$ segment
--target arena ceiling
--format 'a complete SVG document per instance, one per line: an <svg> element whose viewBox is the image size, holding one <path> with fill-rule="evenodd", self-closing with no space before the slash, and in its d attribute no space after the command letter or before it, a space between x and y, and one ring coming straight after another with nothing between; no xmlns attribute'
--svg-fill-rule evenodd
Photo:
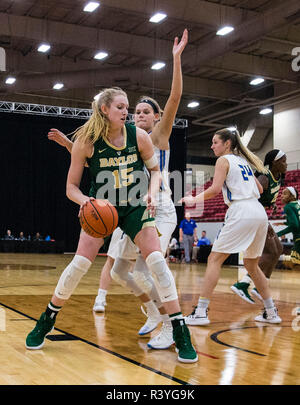
<svg viewBox="0 0 300 405"><path fill-rule="evenodd" d="M88 1L78 0L0 0L0 46L6 50L6 71L0 72L0 100L8 100L85 108L89 107L93 98L103 87L119 86L127 91L131 105L143 94L154 96L163 106L169 92L172 73L172 46L175 35L180 37L185 27L189 32L189 43L182 56L184 88L178 116L189 120L189 144L196 143L202 137L210 135L214 129L244 121L244 130L263 106L273 106L300 94L299 72L292 70L293 49L300 46L300 0L290 0L100 0L100 5L92 14L82 10ZM157 11L164 12L168 16L159 24L149 23L149 18ZM226 36L216 36L217 29L225 25L231 25L235 30ZM46 54L36 51L41 42L49 43L52 47ZM163 61L166 67L156 72L150 68L154 61ZM266 80L258 86L250 86L250 81L258 75ZM108 56L102 60L94 60L94 54L100 51L108 52ZM273 118L265 116L261 125L270 128ZM6 76L14 76L17 80L12 86L5 83ZM193 109L187 107L188 102L197 100L200 106ZM62 82L65 86L60 90L52 89L54 82Z"/></svg>

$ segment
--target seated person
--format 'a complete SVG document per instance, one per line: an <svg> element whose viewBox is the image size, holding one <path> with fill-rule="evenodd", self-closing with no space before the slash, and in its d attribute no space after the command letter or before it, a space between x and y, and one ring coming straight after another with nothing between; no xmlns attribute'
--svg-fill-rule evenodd
<svg viewBox="0 0 300 405"><path fill-rule="evenodd" d="M169 257L170 255L176 257L174 258L180 259L181 253L181 252L178 241L177 240L175 237L173 237L170 242L167 250L167 254L166 259L169 260Z"/></svg>
<svg viewBox="0 0 300 405"><path fill-rule="evenodd" d="M37 232L33 240L36 241L43 241L43 238L41 236L39 232Z"/></svg>
<svg viewBox="0 0 300 405"><path fill-rule="evenodd" d="M23 232L20 232L19 236L20 237L16 239L22 241L24 241L28 239L25 237Z"/></svg>
<svg viewBox="0 0 300 405"><path fill-rule="evenodd" d="M13 240L16 238L12 235L11 230L8 229L6 234L4 238L6 240Z"/></svg>
<svg viewBox="0 0 300 405"><path fill-rule="evenodd" d="M211 245L211 241L206 237L206 232L207 231L203 230L201 236L201 237L198 241L195 247L194 245L193 247L192 255L192 259L194 262L198 262L197 255L198 257L198 253L200 246L206 245L205 246Z"/></svg>

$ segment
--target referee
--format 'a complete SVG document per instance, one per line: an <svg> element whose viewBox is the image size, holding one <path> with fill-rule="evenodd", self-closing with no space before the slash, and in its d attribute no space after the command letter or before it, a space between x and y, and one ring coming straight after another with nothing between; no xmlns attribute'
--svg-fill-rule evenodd
<svg viewBox="0 0 300 405"><path fill-rule="evenodd" d="M183 244L185 256L185 261L186 263L190 263L190 256L192 251L193 243L197 241L197 232L196 230L197 226L195 221L190 217L190 213L186 211L185 217L186 218L181 221L179 228L179 241L184 243Z"/></svg>

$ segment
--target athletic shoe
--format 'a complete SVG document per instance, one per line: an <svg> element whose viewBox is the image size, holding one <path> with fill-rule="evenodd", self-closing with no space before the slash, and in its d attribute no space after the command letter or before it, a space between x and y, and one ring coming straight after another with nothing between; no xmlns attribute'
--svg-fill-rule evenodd
<svg viewBox="0 0 300 405"><path fill-rule="evenodd" d="M37 350L42 348L45 342L44 342L46 335L50 333L53 330L54 326L55 320L52 319L44 313L43 312L40 318L37 322L35 327L28 335L26 339L26 343L25 345L27 349Z"/></svg>
<svg viewBox="0 0 300 405"><path fill-rule="evenodd" d="M165 322L163 322L162 327L159 334L154 337L148 342L147 346L152 349L167 349L174 343L173 336L173 330L172 323L169 321Z"/></svg>
<svg viewBox="0 0 300 405"><path fill-rule="evenodd" d="M178 354L178 361L185 363L193 363L198 361L198 356L191 342L191 338L189 330L185 323L184 319L176 319L172 321L173 331L173 337L176 347L176 351Z"/></svg>
<svg viewBox="0 0 300 405"><path fill-rule="evenodd" d="M248 289L250 284L243 282L238 282L231 286L231 290L234 292L244 300L249 303L254 304L255 302L251 297L248 292Z"/></svg>
<svg viewBox="0 0 300 405"><path fill-rule="evenodd" d="M185 323L188 325L201 325L206 325L210 323L210 321L208 318L208 308L201 308L197 306L196 306L191 314L185 317Z"/></svg>
<svg viewBox="0 0 300 405"><path fill-rule="evenodd" d="M106 301L105 296L102 294L100 294L96 297L93 309L93 311L98 312L103 312L105 311Z"/></svg>
<svg viewBox="0 0 300 405"><path fill-rule="evenodd" d="M263 300L262 296L261 296L256 288L254 288L251 290L251 294L258 298L259 300L263 301Z"/></svg>
<svg viewBox="0 0 300 405"><path fill-rule="evenodd" d="M255 316L255 321L260 322L272 323L273 324L277 323L281 323L282 320L281 319L278 315L278 311L276 307L271 308L265 309L264 308L264 312L256 317Z"/></svg>
<svg viewBox="0 0 300 405"><path fill-rule="evenodd" d="M161 316L156 306L154 305L150 308L148 308L148 312L145 312L145 311L142 305L141 309L144 314L148 318L146 322L140 329L138 333L141 337L142 336L151 332L160 324L161 320Z"/></svg>

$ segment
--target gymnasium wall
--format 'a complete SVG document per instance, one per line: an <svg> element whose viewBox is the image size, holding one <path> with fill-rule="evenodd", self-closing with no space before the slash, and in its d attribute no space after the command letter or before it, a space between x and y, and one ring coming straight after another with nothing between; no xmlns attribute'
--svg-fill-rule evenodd
<svg viewBox="0 0 300 405"><path fill-rule="evenodd" d="M79 206L71 201L66 196L66 182L70 161L70 155L68 151L56 143L48 140L47 135L50 128L57 128L65 133L69 133L85 122L83 120L67 118L50 117L4 112L0 113L2 138L0 166L2 175L1 188L0 237L3 237L7 229L11 229L14 236L18 236L20 231L32 236L38 231L44 236L50 234L55 240L64 241L66 252L75 252L77 246L80 230L78 218ZM171 149L170 170L185 170L185 158L186 142L185 129L174 128L170 141ZM89 189L89 171L85 168L81 185L82 191L87 194ZM177 207L178 218L184 217L182 207Z"/></svg>
<svg viewBox="0 0 300 405"><path fill-rule="evenodd" d="M287 154L287 162L289 166L289 170L300 169L300 96L291 100L274 106L274 148L281 149ZM276 92L280 92L279 88Z"/></svg>

